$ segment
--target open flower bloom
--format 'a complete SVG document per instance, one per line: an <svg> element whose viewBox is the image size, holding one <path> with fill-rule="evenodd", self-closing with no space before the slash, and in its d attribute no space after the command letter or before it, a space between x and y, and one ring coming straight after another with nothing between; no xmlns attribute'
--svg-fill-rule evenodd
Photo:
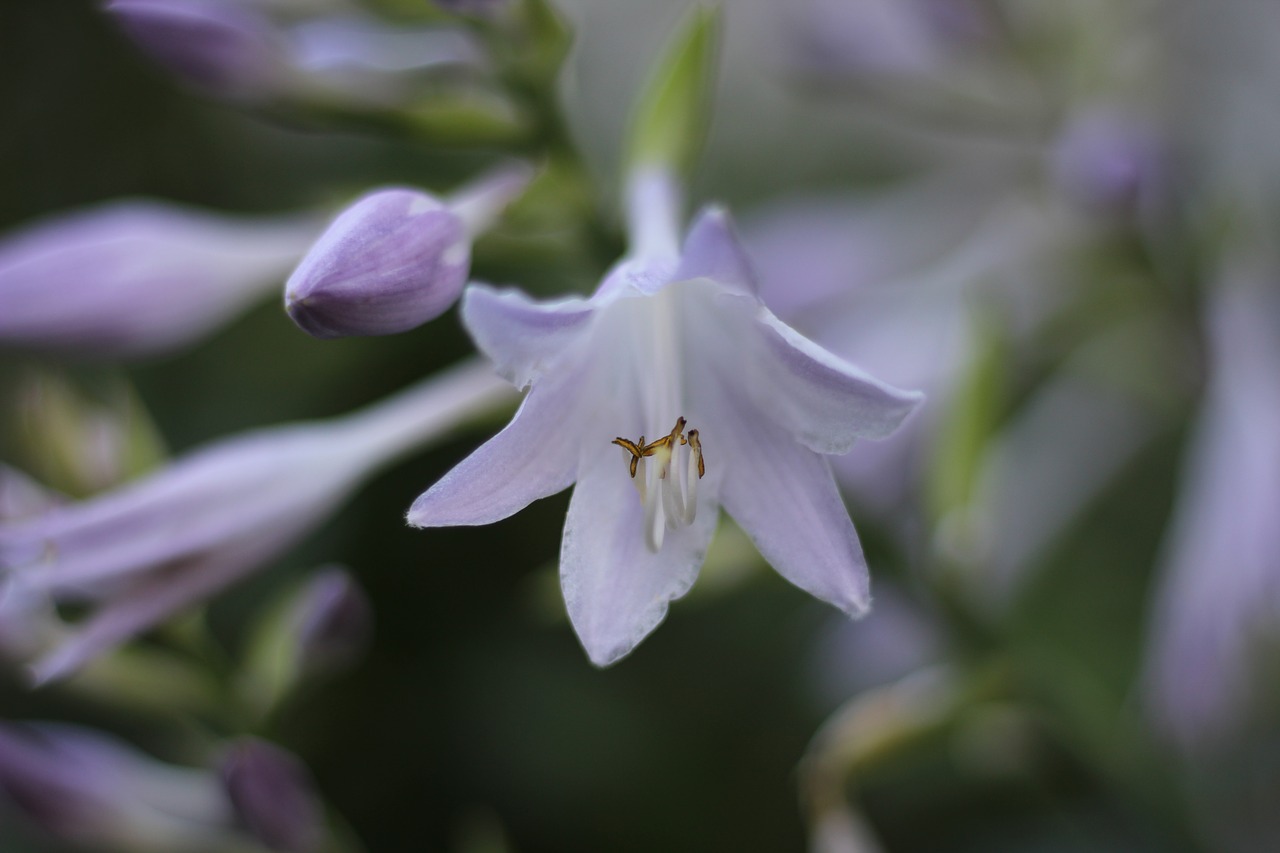
<svg viewBox="0 0 1280 853"><path fill-rule="evenodd" d="M764 307L725 213L704 212L678 247L676 190L659 175L643 173L633 186L631 221L634 252L615 267L592 297L536 303L517 292L473 286L463 295L463 320L479 347L515 385L532 388L511 424L446 475L412 505L407 520L417 526L490 524L533 502L575 484L562 542L560 575L569 616L592 662L605 666L623 657L662 620L669 602L688 591L703 560L721 504L751 537L764 557L790 582L856 616L869 607L868 575L860 546L823 455L846 453L858 437L880 438L890 433L922 398L876 381L800 336Z"/></svg>
<svg viewBox="0 0 1280 853"><path fill-rule="evenodd" d="M341 419L276 427L228 439L193 453L148 476L82 502L66 504L30 518L0 524L0 620L19 620L42 600L90 602L98 606L82 625L34 665L37 682L63 676L116 644L223 589L298 540L335 509L360 482L384 464L508 398L509 388L478 363L442 373L381 403Z"/></svg>

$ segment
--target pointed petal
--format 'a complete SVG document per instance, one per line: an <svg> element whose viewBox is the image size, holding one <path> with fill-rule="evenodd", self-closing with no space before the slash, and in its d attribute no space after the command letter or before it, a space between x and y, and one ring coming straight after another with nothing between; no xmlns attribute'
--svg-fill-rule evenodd
<svg viewBox="0 0 1280 853"><path fill-rule="evenodd" d="M753 295L757 293L757 278L751 262L736 234L731 218L723 208L709 207L702 212L691 227L684 243L681 260L675 275L675 280L686 280L698 278L710 278L744 294Z"/></svg>
<svg viewBox="0 0 1280 853"><path fill-rule="evenodd" d="M838 491L827 461L822 456L797 444L785 430L724 400L714 438L725 464L720 500L725 509L755 543L763 557L792 584L856 617L863 614L870 607L869 574L856 533Z"/></svg>
<svg viewBox="0 0 1280 853"><path fill-rule="evenodd" d="M497 290L481 284L473 284L466 289L462 299L462 321L478 347L496 366L498 373L522 389L542 375L547 365L584 333L596 311L590 302L580 298L569 298L543 303L534 302L515 289Z"/></svg>
<svg viewBox="0 0 1280 853"><path fill-rule="evenodd" d="M579 431L574 427L582 397L578 370L539 383L529 392L510 424L453 468L414 502L407 514L408 524L417 527L487 525L512 515L535 500L555 494L572 485L577 473Z"/></svg>
<svg viewBox="0 0 1280 853"><path fill-rule="evenodd" d="M842 454L848 452L856 438L880 439L889 436L925 397L919 392L902 390L875 379L804 337L761 306L757 314L757 329L764 342L757 374L748 378L753 393L764 411L791 431L795 438L810 449L822 454Z"/></svg>
<svg viewBox="0 0 1280 853"><path fill-rule="evenodd" d="M669 602L684 595L693 584L719 517L709 489L700 490L701 505L693 525L667 531L660 552L654 553L645 545L644 512L639 497L615 448L606 445L584 457L583 474L574 491L567 518L561 552L561 582L570 619L591 661L605 667L625 656L664 619Z"/></svg>

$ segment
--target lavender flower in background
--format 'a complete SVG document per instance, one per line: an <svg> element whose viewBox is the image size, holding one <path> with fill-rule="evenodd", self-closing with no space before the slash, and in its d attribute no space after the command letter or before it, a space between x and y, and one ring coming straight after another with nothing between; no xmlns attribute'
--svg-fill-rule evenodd
<svg viewBox="0 0 1280 853"><path fill-rule="evenodd" d="M454 304L467 280L470 264L470 244L526 185L531 175L525 166L502 168L460 191L446 203L417 189L384 189L368 193L340 214L313 246L290 277L285 288L285 309L299 327L318 339L354 335L384 335L400 333L435 318Z"/></svg>
<svg viewBox="0 0 1280 853"><path fill-rule="evenodd" d="M0 342L19 346L118 356L136 356L174 349L199 339L276 287L319 230L311 217L227 217L158 202L121 201L74 213L58 215L6 235L0 242Z"/></svg>
<svg viewBox="0 0 1280 853"><path fill-rule="evenodd" d="M1095 104L1077 111L1067 124L1051 149L1049 161L1056 182L1063 193L1081 204L1088 210L1119 216L1136 216L1149 211L1156 198L1166 170L1163 146L1153 121L1119 105Z"/></svg>
<svg viewBox="0 0 1280 853"><path fill-rule="evenodd" d="M296 689L337 673L356 662L369 646L373 627L372 606L364 591L349 572L340 567L330 566L316 571L300 586L292 590L278 603L264 611L250 637L237 686L244 705L261 719L265 718L284 701L294 696Z"/></svg>
<svg viewBox="0 0 1280 853"><path fill-rule="evenodd" d="M240 821L257 838L270 849L292 853L310 853L319 849L325 838L323 814L310 773L297 758L274 745L256 738L243 738L230 746L221 763L220 774L228 796Z"/></svg>
<svg viewBox="0 0 1280 853"><path fill-rule="evenodd" d="M52 610L46 597L38 594L22 592L0 582L0 660L18 660L38 654L43 647L56 641L56 632L52 626ZM39 516L64 502L65 498L44 488L38 483L10 466L0 463L0 525L27 520Z"/></svg>
<svg viewBox="0 0 1280 853"><path fill-rule="evenodd" d="M285 99L320 102L335 101L370 105L395 103L410 93L415 75L453 68L481 68L486 61L471 36L458 29L391 26L369 16L311 17L290 27L280 24L258 10L234 0L111 0L105 8L141 50L175 76L206 94L248 102L267 102Z"/></svg>
<svg viewBox="0 0 1280 853"><path fill-rule="evenodd" d="M27 520L0 524L0 585L22 601L42 596L59 601L90 601L97 606L90 618L36 662L33 672L37 683L61 677L127 638L212 595L262 565L319 523L364 479L391 460L422 445L477 414L504 404L511 396L503 383L477 364L442 373L365 410L333 421L278 427L225 440L183 458L152 475L86 501L66 505Z"/></svg>
<svg viewBox="0 0 1280 853"><path fill-rule="evenodd" d="M174 853L228 849L260 849L236 829L232 808L215 772L163 764L110 737L88 729L51 723L23 725L0 722L0 807L9 807L46 833L61 840L97 850L116 850L131 853Z"/></svg>
<svg viewBox="0 0 1280 853"><path fill-rule="evenodd" d="M666 174L639 173L631 186L630 229L633 252L612 269L592 298L536 304L517 292L471 287L463 297L463 320L479 347L515 385L532 389L512 423L416 500L407 517L416 526L489 524L515 513L531 502L575 484L561 550L561 580L571 621L592 661L603 666L620 659L661 622L669 601L683 595L695 581L722 503L776 569L799 587L857 616L869 606L867 569L858 542L823 455L847 453L857 437L885 437L921 399L880 383L800 337L765 308L726 216L716 210L701 215L679 247L677 190Z"/></svg>
<svg viewBox="0 0 1280 853"><path fill-rule="evenodd" d="M295 659L298 669L305 673L330 672L346 666L359 657L369 643L372 631L372 612L371 605L364 591L348 572L336 567L326 569L316 574L302 591L286 621L293 626L296 639Z"/></svg>
<svg viewBox="0 0 1280 853"><path fill-rule="evenodd" d="M0 462L0 523L16 521L38 515L47 511L62 502L62 498L44 488L38 483L21 472Z"/></svg>
<svg viewBox="0 0 1280 853"><path fill-rule="evenodd" d="M1061 298L1046 270L1057 253L1078 240L1079 226L1051 205L1034 204L1000 183L942 178L865 200L801 199L781 202L755 212L744 231L748 251L760 271L761 293L767 304L779 303L782 316L833 352L899 386L923 388L931 403L895 436L836 461L839 478L868 508L887 514L901 507L928 461L929 447L976 346L972 309L985 298L1000 305L1019 328L1028 328Z"/></svg>
<svg viewBox="0 0 1280 853"><path fill-rule="evenodd" d="M1210 751L1239 731L1270 690L1264 663L1280 642L1276 627L1280 612L1280 427L1280 386L1276 380L1276 365L1280 363L1280 307L1275 270L1232 269L1214 291L1208 328L1208 381L1203 407L1185 466L1179 498L1165 545L1163 572L1150 627L1146 666L1147 697L1150 714L1166 734L1188 751Z"/></svg>
<svg viewBox="0 0 1280 853"><path fill-rule="evenodd" d="M446 68L482 67L484 58L477 45L463 30L437 27L430 28L388 25L370 17L347 15L306 19L292 26L287 33L293 59L297 66L312 73L334 76L359 73L383 75L404 74Z"/></svg>
<svg viewBox="0 0 1280 853"><path fill-rule="evenodd" d="M129 37L156 62L197 88L210 93L236 99L258 99L274 94L286 83L289 73L278 34L266 19L248 6L224 0L110 0L105 7Z"/></svg>
<svg viewBox="0 0 1280 853"><path fill-rule="evenodd" d="M989 35L989 27L980 4L967 0L808 0L790 11L795 17L792 34L798 44L794 54L806 67L825 73L851 72L865 74L920 75L939 74L964 48Z"/></svg>

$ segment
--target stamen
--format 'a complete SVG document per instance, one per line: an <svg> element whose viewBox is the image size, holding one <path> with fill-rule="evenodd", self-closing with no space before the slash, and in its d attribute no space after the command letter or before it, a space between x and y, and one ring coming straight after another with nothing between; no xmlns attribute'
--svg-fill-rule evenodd
<svg viewBox="0 0 1280 853"><path fill-rule="evenodd" d="M629 472L639 494L643 509L646 545L655 552L660 549L668 527L675 528L692 524L696 513L697 481L705 475L705 464L698 430L694 429L685 434L686 418L679 417L671 431L655 441L646 443L644 435L634 442L622 437L615 438L611 443L618 445L628 454ZM679 473L674 477L667 477L673 468ZM680 448L688 446L688 451L678 453Z"/></svg>
<svg viewBox="0 0 1280 853"><path fill-rule="evenodd" d="M705 466L698 429L691 429L688 434L687 442L690 447L692 456L696 461L698 476L700 480L705 474Z"/></svg>
<svg viewBox="0 0 1280 853"><path fill-rule="evenodd" d="M611 443L618 445L631 454L630 463L630 475L634 480L637 470L637 464L642 456L647 454L644 453L644 437L642 434L639 440L636 444L622 437L616 437Z"/></svg>

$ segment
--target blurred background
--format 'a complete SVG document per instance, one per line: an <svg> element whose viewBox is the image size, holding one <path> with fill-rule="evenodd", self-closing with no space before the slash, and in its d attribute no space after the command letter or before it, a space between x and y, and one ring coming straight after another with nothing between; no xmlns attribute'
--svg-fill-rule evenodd
<svg viewBox="0 0 1280 853"><path fill-rule="evenodd" d="M169 765L209 766L209 744L251 734L291 751L308 769L335 849L460 851L1260 851L1280 849L1280 757L1274 685L1280 594L1280 405L1275 381L1280 319L1275 249L1280 209L1280 9L1267 0L803 0L726 0L711 131L690 202L723 202L734 212L769 306L800 331L883 379L930 395L897 436L832 461L871 566L876 607L857 624L781 580L725 520L696 588L629 658L604 671L589 664L565 617L555 569L568 493L543 500L493 528L408 529L402 519L411 500L507 420L502 410L374 477L312 535L206 605L130 645L169 655L213 685L194 700L183 675L116 682L106 667L31 691L19 662L0 670L0 719L89 726ZM573 48L541 73L503 56L504 38L554 39L520 16L542 3L429 3L425 0L240 0L285 28L328 18L473 39L458 60L406 91L354 84L337 97L194 88L89 1L6 0L0 7L0 231L117 198L158 198L232 215L330 214L370 187L408 184L444 194L505 156L527 156L554 167L473 251L472 277L548 295L589 292L622 248L616 202L630 103L690 4L679 0L565 0L555 5ZM455 311L402 336L313 340L280 310L281 275L249 310L186 347L127 359L9 340L0 354L0 460L73 499L106 489L204 443L259 426L338 415L372 402L473 352ZM351 660L251 714L241 707L269 614L327 564L344 565L368 597L370 630ZM0 768L3 853L144 848L75 831ZM565 127L538 87L539 73L555 81Z"/></svg>

